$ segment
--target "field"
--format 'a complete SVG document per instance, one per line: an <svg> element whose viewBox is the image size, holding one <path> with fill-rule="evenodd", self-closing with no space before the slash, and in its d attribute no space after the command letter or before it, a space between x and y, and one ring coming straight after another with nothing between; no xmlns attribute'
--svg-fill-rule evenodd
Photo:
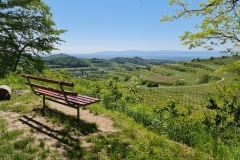
<svg viewBox="0 0 240 160"><path fill-rule="evenodd" d="M98 131L102 124L98 122L91 123L83 118L80 127L75 125L76 118L74 114L68 114L57 107L55 108L48 103L49 107L46 111L42 109L41 98L32 94L24 83L24 79L17 74L13 73L0 80L0 84L9 85L13 90L13 95L11 101L0 101L0 124L1 128L0 157L7 159L160 159L240 159L240 149L238 144L240 132L239 126L240 112L239 106L240 102L239 92L240 88L238 80L239 74L223 71L224 65L232 63L240 59L239 57L221 57L207 60L198 59L190 62L168 63L161 65L142 65L138 64L109 62L104 60L94 60L90 67L66 68L56 68L52 70L46 70L39 76L75 82L74 91L82 94L100 98L102 102L83 108L91 112L93 116L107 118L109 123L113 123L114 131L104 132ZM19 123L19 119L24 119L36 123L27 125Z"/></svg>

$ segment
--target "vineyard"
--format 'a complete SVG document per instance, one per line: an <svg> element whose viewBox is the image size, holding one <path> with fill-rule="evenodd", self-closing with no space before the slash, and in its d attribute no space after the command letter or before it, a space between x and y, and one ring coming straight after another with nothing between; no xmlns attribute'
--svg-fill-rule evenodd
<svg viewBox="0 0 240 160"><path fill-rule="evenodd" d="M0 140L0 155L6 155L6 147L10 148L9 152L14 156L19 156L23 159L30 159L38 157L43 157L39 159L51 158L56 159L57 155L70 159L76 159L80 157L84 159L131 159L159 159L160 156L164 159L240 159L239 137L240 133L240 129L239 125L240 119L240 87L237 73L222 71L223 66L220 62L221 58L216 58L213 60L201 60L197 62L183 62L175 64L155 65L149 67L127 63L128 67L122 68L122 64L110 63L106 66L98 64L101 68L94 66L90 68L75 68L46 70L38 76L66 81L70 81L75 84L74 91L81 94L99 98L102 102L83 108L88 110L96 115L103 115L113 120L117 131L112 133L105 133L97 131L97 125L83 121L79 129L75 124L74 117L66 114L58 110L49 109L45 111L41 110L41 99L29 92L22 77L16 73L11 73L3 79L0 79L0 83L8 85L13 89L13 96L11 101L6 101L0 102L0 114L18 114L18 117L29 115L46 119L47 122L43 129L50 128L46 125L51 122L53 126L62 127L58 132L64 137L50 147L40 137L40 140L32 138L18 141L14 138L10 139L8 144L6 140L8 134L19 134L24 139L23 132L16 130L0 133L5 139ZM223 58L223 63L236 61L236 57ZM3 121L4 117L0 117L0 125L7 127L9 121ZM31 156L29 152L37 142L35 153ZM28 134L35 133L35 129L31 128ZM156 86L149 86L148 83L156 83ZM199 78L203 77L201 83L199 83ZM184 83L176 83L176 81L184 81ZM20 95L23 90L26 94ZM23 149L17 145L25 146ZM169 83L167 84L161 83L164 81ZM78 137L77 141L72 137ZM215 79L211 77L220 77Z"/></svg>
<svg viewBox="0 0 240 160"><path fill-rule="evenodd" d="M104 95L103 100L103 105L107 108L124 113L131 117L137 122L142 124L150 130L161 135L165 135L171 139L209 154L218 159L239 159L240 155L237 140L240 133L238 121L240 115L238 114L239 108L238 108L240 100L239 93L238 75L234 73L221 72L223 65L219 62L221 58L213 60L205 60L197 62L172 64L168 64L161 66L154 66L148 71L148 74L140 74L137 76L132 76L132 82L128 88L117 90L117 88L121 88L124 83L118 82L114 88L109 87L110 93ZM148 81L157 83L159 86L152 86L146 85ZM185 81L179 86L174 81L177 76L178 80ZM229 58L224 58L224 61L229 61ZM170 83L161 83L165 80ZM133 71L135 74L139 71ZM236 60L235 56L232 61ZM114 94L119 96L113 96ZM140 71L138 72L145 73Z"/></svg>
<svg viewBox="0 0 240 160"><path fill-rule="evenodd" d="M169 100L175 101L178 104L184 107L190 107L190 106L194 107L199 106L197 107L203 106L203 107L207 105L208 101L209 94L196 92L188 92L184 93L180 91L176 91L169 89L164 90L156 89L146 89L144 90L140 90L138 94L140 96L138 97L143 97L144 101L144 105L145 104L149 106L158 105L162 105L164 101Z"/></svg>

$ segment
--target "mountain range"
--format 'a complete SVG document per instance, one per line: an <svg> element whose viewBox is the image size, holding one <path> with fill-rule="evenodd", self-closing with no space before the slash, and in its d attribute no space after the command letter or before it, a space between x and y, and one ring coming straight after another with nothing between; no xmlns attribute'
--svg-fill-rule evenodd
<svg viewBox="0 0 240 160"><path fill-rule="evenodd" d="M162 59L167 60L182 61L186 61L191 60L197 58L206 59L212 57L220 57L224 55L218 52L220 51L186 51L170 50L150 51L130 50L126 51L106 51L94 53L82 54L68 54L79 58L87 58L85 59L95 58L110 59L118 57L132 58L137 56L145 59Z"/></svg>

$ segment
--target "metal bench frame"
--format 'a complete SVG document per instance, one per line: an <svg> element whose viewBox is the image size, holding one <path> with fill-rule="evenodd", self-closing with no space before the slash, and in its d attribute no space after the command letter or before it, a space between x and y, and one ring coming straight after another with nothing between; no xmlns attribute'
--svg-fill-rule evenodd
<svg viewBox="0 0 240 160"><path fill-rule="evenodd" d="M77 109L77 119L79 123L80 121L80 108L81 106L85 106L94 103L98 102L101 100L92 97L84 96L85 97L89 98L93 101L89 102L85 102L85 103L81 105L78 103L70 101L68 97L77 98L78 96L82 96L83 95L79 95L75 92L72 92L64 90L63 86L74 87L74 84L71 82L66 82L60 81L44 78L34 76L30 75L22 74L22 77L26 78L26 82L25 83L30 86L31 89L34 94L40 96L42 95L43 103L43 108L47 107L46 106L46 100L48 100L73 108ZM46 82L59 85L60 90L58 89L47 87L38 84L32 83L30 81L30 79L34 79L34 80ZM65 98L59 98L52 96L49 93L48 95L43 93L44 91L55 93L57 93L60 95L58 96L62 96ZM38 92L35 88L35 87L42 90L43 92L41 93ZM48 97L52 97L61 100L62 100L65 102L59 101Z"/></svg>

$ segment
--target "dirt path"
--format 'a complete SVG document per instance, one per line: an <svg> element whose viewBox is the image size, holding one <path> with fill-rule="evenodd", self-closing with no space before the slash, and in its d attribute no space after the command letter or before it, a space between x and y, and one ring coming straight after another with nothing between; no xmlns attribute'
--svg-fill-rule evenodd
<svg viewBox="0 0 240 160"><path fill-rule="evenodd" d="M108 117L104 115L95 115L92 113L90 113L88 109L80 109L80 119L81 119L88 122L95 123L97 124L98 128L101 132L115 132L118 130L113 127L113 121ZM60 104L49 101L47 103L53 108L63 112L70 115L76 116L77 112L77 110L73 108L68 107Z"/></svg>
<svg viewBox="0 0 240 160"><path fill-rule="evenodd" d="M34 125L33 122L38 125L41 123L43 125L49 126L49 128L56 128L56 125L52 125L52 124L47 122L45 118L38 115L34 115L33 113L29 113L22 116L21 114L12 112L4 111L0 111L0 118L3 118L9 124L8 126L8 130L19 129L28 129L30 125L31 126ZM110 132L114 132L118 131L113 125L114 122L108 117L104 115L95 115L92 113L87 109L80 109L80 119L92 123L96 123L97 127L99 131L105 133ZM77 110L60 104L59 104L52 102L48 102L48 103L52 109L53 108L63 112L66 114L76 116ZM30 123L27 126L26 123Z"/></svg>
<svg viewBox="0 0 240 160"><path fill-rule="evenodd" d="M80 119L92 123L96 123L98 131L94 132L95 133L90 133L87 135L81 134L77 134L74 132L69 132L67 135L67 143L66 140L66 135L63 126L48 120L44 117L34 112L28 113L23 115L23 114L13 112L5 111L0 111L0 118L3 119L7 122L7 131L18 130L24 130L24 137L28 137L31 136L35 138L36 145L39 145L39 142L42 141L45 143L45 147L53 151L56 150L64 157L64 153L66 152L66 149L70 147L68 142L76 142L76 140L81 140L81 146L87 148L92 146L92 143L87 142L86 140L89 134L94 134L92 135L105 134L111 132L117 132L118 130L113 127L113 120L105 115L95 115L91 113L87 109L83 110L81 108L80 113ZM56 109L65 113L66 114L76 116L77 110L66 106L65 106L52 102L47 101L48 105L52 108ZM62 144L59 146L57 145Z"/></svg>

